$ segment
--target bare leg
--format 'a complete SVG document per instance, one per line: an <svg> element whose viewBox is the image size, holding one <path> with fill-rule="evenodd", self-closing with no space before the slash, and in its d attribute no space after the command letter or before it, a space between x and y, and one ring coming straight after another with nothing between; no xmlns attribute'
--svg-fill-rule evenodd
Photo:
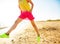
<svg viewBox="0 0 60 44"><path fill-rule="evenodd" d="M7 30L9 31L5 34L8 34L16 28L17 26L22 20L21 18L18 18L10 29L11 30Z"/></svg>
<svg viewBox="0 0 60 44"><path fill-rule="evenodd" d="M40 36L40 34L39 34L37 26L35 24L34 20L31 20L31 23L35 30L37 34L37 36Z"/></svg>

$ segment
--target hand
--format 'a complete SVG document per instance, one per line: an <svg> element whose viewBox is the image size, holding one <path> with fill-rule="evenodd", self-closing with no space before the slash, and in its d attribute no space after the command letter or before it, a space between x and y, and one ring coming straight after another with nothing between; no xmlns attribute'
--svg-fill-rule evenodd
<svg viewBox="0 0 60 44"><path fill-rule="evenodd" d="M32 12L32 9L29 11Z"/></svg>

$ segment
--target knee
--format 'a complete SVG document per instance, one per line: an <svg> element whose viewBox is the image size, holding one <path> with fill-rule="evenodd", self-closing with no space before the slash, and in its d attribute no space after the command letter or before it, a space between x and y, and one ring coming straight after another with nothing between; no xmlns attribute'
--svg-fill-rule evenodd
<svg viewBox="0 0 60 44"><path fill-rule="evenodd" d="M15 24L19 22L17 21L16 19Z"/></svg>

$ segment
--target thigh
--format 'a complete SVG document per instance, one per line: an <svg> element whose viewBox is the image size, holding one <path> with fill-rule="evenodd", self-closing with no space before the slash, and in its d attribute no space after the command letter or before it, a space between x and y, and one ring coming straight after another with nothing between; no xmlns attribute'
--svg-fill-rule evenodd
<svg viewBox="0 0 60 44"><path fill-rule="evenodd" d="M26 12L21 12L20 16L19 17L19 18L24 19L28 16L27 15Z"/></svg>
<svg viewBox="0 0 60 44"><path fill-rule="evenodd" d="M17 24L19 23L24 19L19 18L16 18L18 19L14 22Z"/></svg>
<svg viewBox="0 0 60 44"><path fill-rule="evenodd" d="M30 12L28 12L28 18L29 20L33 20L34 18L32 13Z"/></svg>

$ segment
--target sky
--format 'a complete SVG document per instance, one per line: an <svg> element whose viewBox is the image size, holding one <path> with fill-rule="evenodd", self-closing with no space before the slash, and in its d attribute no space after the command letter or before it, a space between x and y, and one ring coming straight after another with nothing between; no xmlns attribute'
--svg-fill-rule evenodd
<svg viewBox="0 0 60 44"><path fill-rule="evenodd" d="M56 19L60 19L60 0L37 0L39 1L35 0L32 0L34 4L34 7L32 12L34 17L36 18L33 20L38 21L46 20L53 19L51 20ZM16 19L17 19L20 14L20 11L18 7L18 0L0 0L0 26L3 26L1 25L6 26L10 28L13 24ZM26 21L21 24L22 25L23 24L24 25L28 22Z"/></svg>

